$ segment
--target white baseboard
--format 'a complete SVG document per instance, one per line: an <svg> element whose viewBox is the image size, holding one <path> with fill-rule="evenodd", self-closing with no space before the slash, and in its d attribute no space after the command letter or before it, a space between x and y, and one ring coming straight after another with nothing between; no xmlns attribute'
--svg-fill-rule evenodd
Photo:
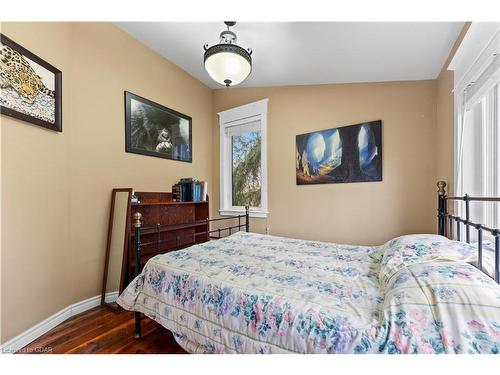
<svg viewBox="0 0 500 375"><path fill-rule="evenodd" d="M92 308L99 306L101 301L101 296L99 295L73 304L61 310L15 337L1 345L0 346L0 353L13 353L24 347L50 330L73 316L86 311ZM107 302L114 302L118 296L118 291L106 293L105 300Z"/></svg>
<svg viewBox="0 0 500 375"><path fill-rule="evenodd" d="M116 291L112 292L106 293L105 298L105 302L107 303L111 303L116 301L119 295L118 291Z"/></svg>

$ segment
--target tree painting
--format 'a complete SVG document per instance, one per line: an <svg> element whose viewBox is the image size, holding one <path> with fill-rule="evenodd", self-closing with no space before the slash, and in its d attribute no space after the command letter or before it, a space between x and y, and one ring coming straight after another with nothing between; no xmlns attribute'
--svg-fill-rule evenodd
<svg viewBox="0 0 500 375"><path fill-rule="evenodd" d="M375 121L304 134L296 136L296 181L298 185L309 184L382 181L382 156L381 121Z"/></svg>
<svg viewBox="0 0 500 375"><path fill-rule="evenodd" d="M261 207L261 137L260 132L254 131L232 136L232 206L243 206L248 205L252 207Z"/></svg>

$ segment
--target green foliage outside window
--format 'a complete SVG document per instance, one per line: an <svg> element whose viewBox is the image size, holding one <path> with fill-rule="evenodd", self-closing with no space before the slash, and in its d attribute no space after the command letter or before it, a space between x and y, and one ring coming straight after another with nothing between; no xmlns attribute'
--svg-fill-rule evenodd
<svg viewBox="0 0 500 375"><path fill-rule="evenodd" d="M248 205L252 207L261 207L261 137L260 132L248 132L232 137L232 206L243 206Z"/></svg>

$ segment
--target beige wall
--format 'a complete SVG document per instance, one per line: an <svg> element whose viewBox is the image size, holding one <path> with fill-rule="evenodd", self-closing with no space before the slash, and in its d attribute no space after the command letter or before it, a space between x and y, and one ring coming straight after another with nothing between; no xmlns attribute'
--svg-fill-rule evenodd
<svg viewBox="0 0 500 375"><path fill-rule="evenodd" d="M453 92L454 82L454 75L452 71L446 70L449 64L465 35L471 23L467 22L464 26L460 34L454 44L444 65L436 81L437 86L436 103L436 180L443 180L447 182L447 190L449 194L453 194L454 188L454 156L453 152L454 136L454 96Z"/></svg>
<svg viewBox="0 0 500 375"><path fill-rule="evenodd" d="M2 275L1 292L2 308L1 312L2 342L46 318L58 310L72 303L72 289L68 288L73 270L71 249L69 216L70 204L70 169L69 152L71 132L69 98L72 91L71 78L73 72L72 55L72 26L67 23L30 25L26 26L3 23L1 32L10 37L36 54L43 57L63 71L63 90L64 94L62 111L64 132L60 134L1 115L2 209ZM39 43L42 39L51 43Z"/></svg>
<svg viewBox="0 0 500 375"><path fill-rule="evenodd" d="M223 89L214 91L213 139L214 191L218 191L219 172L218 121L217 112L269 97L268 136L269 218L265 219L254 219L254 229L264 232L267 227L272 234L356 244L380 244L395 236L405 233L435 232L436 176L435 167L436 81L414 81L404 82L280 87L260 88ZM297 186L295 182L295 136L306 132L374 120L382 119L383 155L383 182ZM212 198L212 213L216 214L218 207L218 196Z"/></svg>
<svg viewBox="0 0 500 375"><path fill-rule="evenodd" d="M1 301L2 343L70 304L100 294L111 191L112 187L131 187L137 190L168 191L180 177L192 175L210 182L212 174L212 94L210 89L112 25L95 23L26 23L2 23L2 32L63 71L63 133L55 133L5 116L1 117L2 208ZM124 90L130 91L193 117L193 164L131 154L124 152Z"/></svg>
<svg viewBox="0 0 500 375"><path fill-rule="evenodd" d="M436 82L437 87L436 100L436 180L444 180L447 184L447 189L448 193L453 193L454 175L454 157L453 153L454 135L454 108L453 83L454 77L453 72L444 69L440 74Z"/></svg>

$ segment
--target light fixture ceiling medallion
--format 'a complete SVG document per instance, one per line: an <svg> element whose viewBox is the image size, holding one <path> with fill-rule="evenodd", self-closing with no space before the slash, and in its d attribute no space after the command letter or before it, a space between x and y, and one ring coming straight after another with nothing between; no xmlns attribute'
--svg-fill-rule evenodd
<svg viewBox="0 0 500 375"><path fill-rule="evenodd" d="M204 62L205 68L212 79L221 84L227 87L237 85L246 79L251 72L252 66L251 49L245 49L237 45L237 35L228 29L237 23L233 21L226 21L227 29L221 32L219 44L214 45L210 48L207 43L204 47L205 51L204 56Z"/></svg>

